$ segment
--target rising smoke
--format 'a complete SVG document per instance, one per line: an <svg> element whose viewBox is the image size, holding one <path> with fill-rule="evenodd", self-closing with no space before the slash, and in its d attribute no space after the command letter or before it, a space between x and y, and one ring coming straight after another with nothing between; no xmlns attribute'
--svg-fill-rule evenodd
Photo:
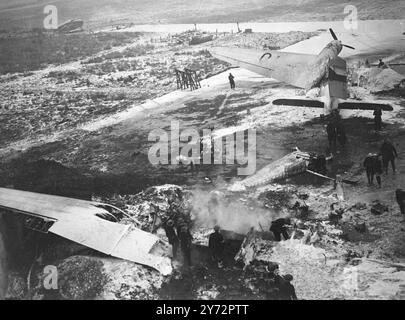
<svg viewBox="0 0 405 320"><path fill-rule="evenodd" d="M242 234L246 234L253 228L258 231L268 231L272 220L277 219L278 213L262 208L258 203L254 203L248 200L243 199L236 195L231 195L216 191L194 190L192 200L193 210L192 210L196 227L211 228L217 225L221 227L221 229L231 231Z"/></svg>

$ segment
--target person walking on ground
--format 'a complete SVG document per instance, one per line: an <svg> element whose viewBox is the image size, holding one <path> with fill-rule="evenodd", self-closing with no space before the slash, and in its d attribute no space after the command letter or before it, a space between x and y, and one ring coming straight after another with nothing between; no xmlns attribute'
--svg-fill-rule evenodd
<svg viewBox="0 0 405 320"><path fill-rule="evenodd" d="M345 128L341 122L338 122L336 126L336 129L337 139L339 143L343 148L347 142L347 138Z"/></svg>
<svg viewBox="0 0 405 320"><path fill-rule="evenodd" d="M184 226L182 226L178 232L178 236L180 241L180 245L184 259L184 261L187 266L191 266L191 253L192 237L188 228Z"/></svg>
<svg viewBox="0 0 405 320"><path fill-rule="evenodd" d="M378 68L387 68L386 64L381 60L383 59L379 59Z"/></svg>
<svg viewBox="0 0 405 320"><path fill-rule="evenodd" d="M373 114L374 116L374 120L375 130L377 131L381 131L382 129L382 110L381 108L377 108L374 112Z"/></svg>
<svg viewBox="0 0 405 320"><path fill-rule="evenodd" d="M235 89L235 85L234 76L230 73L228 77L231 89Z"/></svg>
<svg viewBox="0 0 405 320"><path fill-rule="evenodd" d="M176 258L177 254L178 244L179 246L179 240L174 228L174 224L173 220L168 220L164 225L164 229L169 243L172 247L172 252L173 258Z"/></svg>
<svg viewBox="0 0 405 320"><path fill-rule="evenodd" d="M380 152L380 153L382 157L383 166L386 174L388 174L388 168L390 162L394 173L396 172L395 162L395 158L399 156L396 149L391 142L387 139L385 139L381 147Z"/></svg>
<svg viewBox="0 0 405 320"><path fill-rule="evenodd" d="M220 232L220 228L219 226L215 226L214 228L214 232L209 236L209 247L213 261L219 266L222 264L223 258L224 243L224 239Z"/></svg>
<svg viewBox="0 0 405 320"><path fill-rule="evenodd" d="M336 149L337 138L336 127L335 123L333 121L329 121L326 127L327 134L329 143L329 148L332 150Z"/></svg>
<svg viewBox="0 0 405 320"><path fill-rule="evenodd" d="M369 153L365 159L363 165L366 169L366 173L369 185L372 185L374 181L374 176L376 176L376 179L379 187L381 188L381 181L382 167L382 163L380 158L378 154Z"/></svg>
<svg viewBox="0 0 405 320"><path fill-rule="evenodd" d="M401 189L397 189L396 192L396 198L398 205L399 205L401 214L405 216L405 191Z"/></svg>

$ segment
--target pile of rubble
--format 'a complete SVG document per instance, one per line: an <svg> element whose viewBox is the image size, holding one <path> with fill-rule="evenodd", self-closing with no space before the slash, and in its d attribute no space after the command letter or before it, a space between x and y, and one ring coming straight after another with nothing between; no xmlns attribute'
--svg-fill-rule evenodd
<svg viewBox="0 0 405 320"><path fill-rule="evenodd" d="M367 89L372 93L387 92L394 90L403 89L405 88L405 77L390 68L378 68L374 67L372 68L361 68L354 73L352 77L354 82L358 84L358 86L363 87Z"/></svg>
<svg viewBox="0 0 405 320"><path fill-rule="evenodd" d="M128 224L133 224L134 220L139 224L138 227L147 232L156 232L162 224L170 219L174 221L175 225L186 223L190 228L192 227L191 204L191 198L192 194L181 187L176 185L163 185L151 187L142 192L135 195L116 195L102 201L112 204L128 213L129 216L123 216L119 223Z"/></svg>

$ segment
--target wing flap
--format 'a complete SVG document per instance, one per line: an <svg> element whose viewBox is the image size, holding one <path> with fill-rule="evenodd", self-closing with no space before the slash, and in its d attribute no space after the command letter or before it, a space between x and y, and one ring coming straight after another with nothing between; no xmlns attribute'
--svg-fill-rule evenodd
<svg viewBox="0 0 405 320"><path fill-rule="evenodd" d="M291 106L300 107L322 108L324 108L324 104L322 101L310 99L292 99L285 98L281 99L277 99L273 101L273 105Z"/></svg>
<svg viewBox="0 0 405 320"><path fill-rule="evenodd" d="M380 109L383 111L393 111L393 107L391 105L385 104L380 104L372 102L368 102L348 101L344 101L346 102L339 103L338 106L339 109L354 110L373 110Z"/></svg>

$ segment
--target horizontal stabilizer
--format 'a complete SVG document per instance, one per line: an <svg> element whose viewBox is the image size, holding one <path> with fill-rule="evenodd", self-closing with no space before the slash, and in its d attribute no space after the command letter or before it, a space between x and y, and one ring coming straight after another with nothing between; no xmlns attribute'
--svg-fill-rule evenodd
<svg viewBox="0 0 405 320"><path fill-rule="evenodd" d="M302 99L277 99L273 101L273 105L281 105L292 106L303 107L320 108L324 108L324 104L323 102L318 100Z"/></svg>
<svg viewBox="0 0 405 320"><path fill-rule="evenodd" d="M364 102L351 101L348 101L337 104L339 109L358 110L375 110L380 108L383 111L393 111L393 107L391 105L385 104L372 103Z"/></svg>

